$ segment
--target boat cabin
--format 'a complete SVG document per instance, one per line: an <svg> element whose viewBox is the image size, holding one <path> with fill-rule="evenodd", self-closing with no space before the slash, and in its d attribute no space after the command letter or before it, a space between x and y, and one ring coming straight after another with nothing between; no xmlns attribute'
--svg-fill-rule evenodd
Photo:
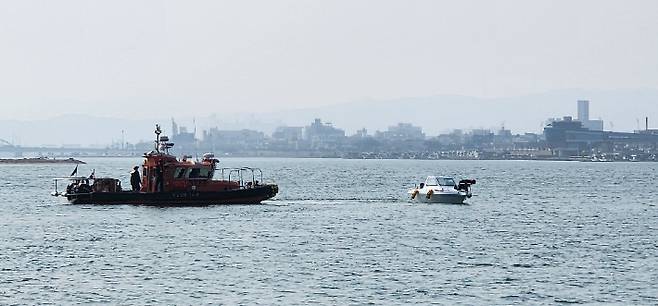
<svg viewBox="0 0 658 306"><path fill-rule="evenodd" d="M174 156L169 154L169 149L175 145L169 142L168 136L160 136L161 130L156 125L156 143L155 150L144 154L145 159L142 168L141 192L145 192L210 191L221 191L239 189L245 186L243 180L213 180L218 161L213 154L209 153L204 154L201 161L195 161L191 160L191 156L184 156L180 161Z"/></svg>
<svg viewBox="0 0 658 306"><path fill-rule="evenodd" d="M437 176L428 176L424 184L421 185L426 186L435 186L450 187L454 187L457 185L456 184L453 178L449 177Z"/></svg>
<svg viewBox="0 0 658 306"><path fill-rule="evenodd" d="M142 185L140 191L145 192L199 191L220 191L236 189L240 188L240 182L221 180L213 180L218 160L211 154L205 154L203 158L199 163L185 158L179 161L173 156L166 153L158 152L150 152L145 155L145 159L142 169Z"/></svg>

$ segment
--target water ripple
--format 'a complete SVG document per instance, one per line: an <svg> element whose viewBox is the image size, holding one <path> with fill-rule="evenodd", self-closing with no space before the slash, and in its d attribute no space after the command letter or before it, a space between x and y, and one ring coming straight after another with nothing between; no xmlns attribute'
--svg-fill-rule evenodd
<svg viewBox="0 0 658 306"><path fill-rule="evenodd" d="M658 291L658 225L657 164L620 164L459 161L364 161L309 159L225 159L225 166L248 164L262 167L280 186L281 194L264 205L185 207L164 207L69 205L49 196L51 184L50 178L71 172L66 165L37 166L37 170L0 166L7 179L0 191L0 246L0 304L203 304L589 304L657 304ZM405 191L430 173L478 179L470 205L433 205L409 203ZM139 160L113 159L90 159L88 167L109 176L128 178L125 164L137 164Z"/></svg>

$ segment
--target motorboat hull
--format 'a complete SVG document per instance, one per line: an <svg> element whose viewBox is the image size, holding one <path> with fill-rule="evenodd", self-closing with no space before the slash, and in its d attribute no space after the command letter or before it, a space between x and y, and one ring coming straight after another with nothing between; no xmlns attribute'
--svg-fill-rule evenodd
<svg viewBox="0 0 658 306"><path fill-rule="evenodd" d="M257 204L273 197L278 193L278 186L273 184L269 184L250 188L245 188L230 190L211 192L188 191L186 192L135 192L129 191L76 193L64 195L70 204L90 204L113 205L129 204L138 205L194 206L201 205L228 204Z"/></svg>
<svg viewBox="0 0 658 306"><path fill-rule="evenodd" d="M466 199L472 197L471 189L471 185L476 184L475 180L469 179L460 180L458 185L452 177L438 176L428 176L424 183L420 183L419 187L411 189L407 192L410 196L411 200L420 202L431 203L463 204Z"/></svg>
<svg viewBox="0 0 658 306"><path fill-rule="evenodd" d="M463 204L468 197L468 195L459 193L437 193L431 194L428 198L427 194L421 194L419 193L414 199L419 202L430 203L458 204Z"/></svg>

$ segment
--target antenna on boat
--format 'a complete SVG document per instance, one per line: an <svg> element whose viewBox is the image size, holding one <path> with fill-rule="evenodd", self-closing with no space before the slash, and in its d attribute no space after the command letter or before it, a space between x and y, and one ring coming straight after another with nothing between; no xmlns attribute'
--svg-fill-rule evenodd
<svg viewBox="0 0 658 306"><path fill-rule="evenodd" d="M156 136L155 147L156 152L160 153L159 149L160 145L160 135L162 132L159 124L156 124L156 128L154 132L155 132Z"/></svg>
<svg viewBox="0 0 658 306"><path fill-rule="evenodd" d="M169 137L165 135L159 136L163 132L162 131L159 124L156 124L155 135L156 133L155 149L157 153L161 153L161 147L165 154L169 154L169 149L173 147L174 143L169 142Z"/></svg>
<svg viewBox="0 0 658 306"><path fill-rule="evenodd" d="M193 125L194 129L193 133L194 147L194 151L196 158L196 162L199 162L198 145L197 147L196 137L197 129L196 120L194 116L193 119Z"/></svg>
<svg viewBox="0 0 658 306"><path fill-rule="evenodd" d="M160 137L160 145L165 154L169 154L169 149L173 147L174 145L174 143L169 142L169 137L165 135L164 135Z"/></svg>

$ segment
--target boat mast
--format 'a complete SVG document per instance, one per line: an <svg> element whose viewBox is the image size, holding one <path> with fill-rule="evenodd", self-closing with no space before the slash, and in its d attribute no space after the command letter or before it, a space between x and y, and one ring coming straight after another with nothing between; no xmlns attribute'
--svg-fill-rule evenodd
<svg viewBox="0 0 658 306"><path fill-rule="evenodd" d="M162 132L159 124L156 124L155 134L156 134L155 148L156 152L160 152L159 148L160 146L160 135Z"/></svg>
<svg viewBox="0 0 658 306"><path fill-rule="evenodd" d="M155 135L156 133L155 148L156 153L163 153L168 155L169 153L169 149L171 149L174 145L174 143L169 142L169 137L165 135L159 136L163 132L162 131L159 124L156 124Z"/></svg>

